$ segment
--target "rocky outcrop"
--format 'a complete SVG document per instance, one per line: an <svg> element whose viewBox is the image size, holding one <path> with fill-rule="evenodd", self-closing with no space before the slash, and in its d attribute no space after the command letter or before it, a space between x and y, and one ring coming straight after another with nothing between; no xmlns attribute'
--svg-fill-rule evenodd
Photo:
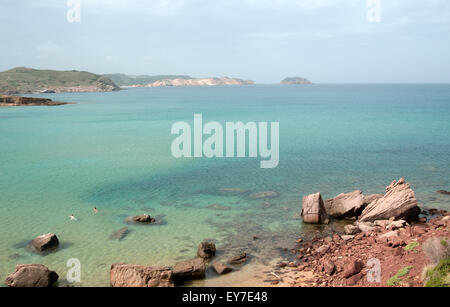
<svg viewBox="0 0 450 307"><path fill-rule="evenodd" d="M122 263L117 264L112 264L110 272L110 283L112 287L174 287L173 277L173 273L171 269L166 267L151 267Z"/></svg>
<svg viewBox="0 0 450 307"><path fill-rule="evenodd" d="M281 84L286 85L307 85L312 84L312 82L304 78L298 77L288 77L281 81Z"/></svg>
<svg viewBox="0 0 450 307"><path fill-rule="evenodd" d="M399 219L412 219L416 218L420 212L414 193L409 184L404 182L404 177L398 181L393 181L386 189L386 194L382 197L368 205L361 214L359 220L363 222L372 222L376 220L383 220L392 218Z"/></svg>
<svg viewBox="0 0 450 307"><path fill-rule="evenodd" d="M216 247L214 243L205 241L205 242L200 243L198 247L197 256L204 259L209 259L215 256L216 252Z"/></svg>
<svg viewBox="0 0 450 307"><path fill-rule="evenodd" d="M173 268L173 276L175 283L181 283L185 281L192 280L201 279L205 278L205 274L206 268L204 261L200 258L196 258L194 259L180 262L176 264Z"/></svg>
<svg viewBox="0 0 450 307"><path fill-rule="evenodd" d="M326 212L329 216L336 218L340 218L353 217L358 216L362 211L364 207L364 197L361 191L358 190L350 193L343 193L331 199L326 200L324 204Z"/></svg>
<svg viewBox="0 0 450 307"><path fill-rule="evenodd" d="M443 195L450 195L450 192L445 190L440 190L436 192Z"/></svg>
<svg viewBox="0 0 450 307"><path fill-rule="evenodd" d="M38 264L21 264L16 266L14 272L5 279L5 284L10 287L49 287L53 285L57 281L59 277L57 273L48 269L46 266Z"/></svg>
<svg viewBox="0 0 450 307"><path fill-rule="evenodd" d="M146 85L148 87L156 87L177 86L216 86L239 85L251 85L255 83L250 80L246 80L224 77L219 78L201 78L183 79L185 78L169 79L159 80Z"/></svg>
<svg viewBox="0 0 450 307"><path fill-rule="evenodd" d="M303 222L307 223L311 223L320 224L328 223L328 217L324 205L320 192L303 197L302 206L301 216L303 220Z"/></svg>
<svg viewBox="0 0 450 307"><path fill-rule="evenodd" d="M220 262L217 262L213 264L212 267L217 274L222 275L232 272L232 268L225 264Z"/></svg>
<svg viewBox="0 0 450 307"><path fill-rule="evenodd" d="M2 95L1 97L0 95L0 106L56 106L69 104L70 103L52 101L51 99L39 98L26 97L18 96L6 96Z"/></svg>
<svg viewBox="0 0 450 307"><path fill-rule="evenodd" d="M37 237L31 241L30 246L32 250L38 252L42 252L53 251L57 249L59 245L59 241L56 235L51 233L47 234L45 234Z"/></svg>

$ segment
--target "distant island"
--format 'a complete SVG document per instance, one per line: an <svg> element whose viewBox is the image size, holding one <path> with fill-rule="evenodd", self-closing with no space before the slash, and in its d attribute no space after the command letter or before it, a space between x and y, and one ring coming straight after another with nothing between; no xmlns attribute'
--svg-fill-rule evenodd
<svg viewBox="0 0 450 307"><path fill-rule="evenodd" d="M288 77L281 81L281 84L286 85L301 85L312 84L312 82L307 79L299 77Z"/></svg>
<svg viewBox="0 0 450 307"><path fill-rule="evenodd" d="M206 78L195 78L185 75L163 75L149 76L147 75L133 76L122 74L108 74L104 76L109 78L120 87L155 87L178 86L216 86L239 85L251 85L255 83L250 80L246 80L235 78L224 77L216 78L218 77Z"/></svg>
<svg viewBox="0 0 450 307"><path fill-rule="evenodd" d="M89 72L72 70L70 71L40 70L22 67L18 67L0 73L0 93L8 95L39 93L79 92L108 92L120 90L120 88L110 79L104 76L95 74Z"/></svg>
<svg viewBox="0 0 450 307"><path fill-rule="evenodd" d="M52 101L51 99L41 98L24 97L18 96L10 96L0 95L0 107L23 106L56 106L60 105L73 104L71 103Z"/></svg>

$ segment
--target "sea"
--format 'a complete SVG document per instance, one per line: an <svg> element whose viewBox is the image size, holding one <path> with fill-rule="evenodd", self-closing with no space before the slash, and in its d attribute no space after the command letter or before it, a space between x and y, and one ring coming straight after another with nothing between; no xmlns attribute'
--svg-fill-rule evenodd
<svg viewBox="0 0 450 307"><path fill-rule="evenodd" d="M298 237L332 230L340 225L320 226L304 225L299 217L303 195L320 192L325 200L344 192L360 190L365 194L382 193L392 180L404 177L411 186L421 207L450 209L450 196L437 193L438 190L450 190L450 84L325 85L266 85L215 87L178 87L138 88L106 93L67 93L31 95L75 104L61 106L13 107L0 108L0 281L13 272L16 264L42 263L59 274L59 285L71 282L71 259L79 259L81 278L74 286L109 286L110 264L121 262L153 266L170 266L196 256L198 243L211 239L217 246L216 261L226 261L227 257L243 251L249 255L247 263L228 275L218 276L208 268L206 279L188 284L198 286L263 286L265 277L273 264L285 258ZM175 158L170 149L176 136L170 132L174 123L182 121L193 125L194 114L202 114L203 122L256 122L279 123L279 165L275 168L260 168L261 157L221 158ZM42 255L29 250L29 241L45 233L56 233L60 242L58 251ZM127 217L146 213L160 221L155 225L127 224ZM127 226L127 234L119 241L111 235ZM262 192L271 197L260 198ZM73 213L77 221L68 219Z"/></svg>

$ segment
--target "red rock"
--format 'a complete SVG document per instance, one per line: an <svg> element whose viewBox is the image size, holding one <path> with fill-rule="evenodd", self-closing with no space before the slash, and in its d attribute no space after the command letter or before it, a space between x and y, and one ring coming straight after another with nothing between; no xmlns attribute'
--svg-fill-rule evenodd
<svg viewBox="0 0 450 307"><path fill-rule="evenodd" d="M355 260L351 260L345 264L344 267L344 277L347 278L354 275L359 273L362 269L364 267L364 263L360 262L362 261Z"/></svg>

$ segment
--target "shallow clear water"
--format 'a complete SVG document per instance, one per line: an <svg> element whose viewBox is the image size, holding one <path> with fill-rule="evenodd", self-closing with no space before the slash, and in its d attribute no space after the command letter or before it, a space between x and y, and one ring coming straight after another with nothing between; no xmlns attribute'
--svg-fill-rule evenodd
<svg viewBox="0 0 450 307"><path fill-rule="evenodd" d="M342 192L360 189L365 193L380 193L392 180L405 176L412 186L422 206L450 209L450 197L435 192L442 189L450 190L450 85L315 85L311 86L268 86L189 88L157 88L125 90L115 93L90 93L45 95L54 100L79 102L78 104L56 107L17 107L0 109L0 277L3 281L17 263L42 263L57 271L63 280L67 271L66 262L69 258L79 258L82 266L82 285L105 286L109 284L109 265L117 261L150 265L169 265L194 256L198 242L208 238L216 240L222 256L243 248L254 256L249 267L271 262L305 229L295 215L300 211L302 195L320 191L326 199ZM174 138L170 133L172 124L180 120L192 123L194 113L203 113L203 121L257 121L280 122L280 163L277 169L260 169L260 159L174 159L169 149ZM32 254L25 247L35 236L49 232L57 233L62 246L58 252L43 256ZM148 213L163 219L164 224L157 226L126 225L123 221L127 216ZM274 199L251 200L249 193L275 190L280 195ZM204 281L204 285L253 283L228 277ZM132 230L122 241L111 241L108 236L125 225ZM219 188L240 188L247 192L239 194L219 193ZM78 218L78 222L70 222L68 216L72 213ZM91 213L95 205L100 210L98 215Z"/></svg>

